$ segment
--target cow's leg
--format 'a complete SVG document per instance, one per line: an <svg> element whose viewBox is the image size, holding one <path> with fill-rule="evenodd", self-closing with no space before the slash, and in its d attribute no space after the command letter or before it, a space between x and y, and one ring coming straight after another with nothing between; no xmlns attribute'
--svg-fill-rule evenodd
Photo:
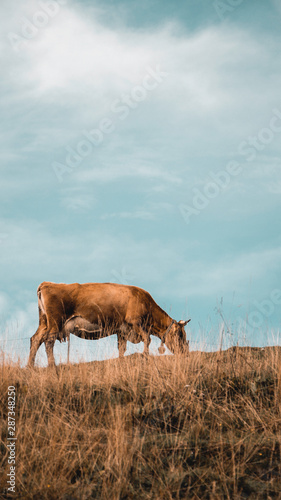
<svg viewBox="0 0 281 500"><path fill-rule="evenodd" d="M146 355L144 356L149 355L149 346L151 342L150 332L150 328L147 332L139 323L133 323L132 328L132 329L137 335L141 337L141 338L144 343L144 349L143 354Z"/></svg>
<svg viewBox="0 0 281 500"><path fill-rule="evenodd" d="M146 334L144 340L144 349L143 354L145 355L149 355L149 346L151 342L151 339L150 334Z"/></svg>
<svg viewBox="0 0 281 500"><path fill-rule="evenodd" d="M150 332L145 331L142 327L138 325L135 329L135 330L142 338L144 343L144 347L143 354L146 356L150 355L149 354L149 346L151 342Z"/></svg>
<svg viewBox="0 0 281 500"><path fill-rule="evenodd" d="M30 340L30 351L28 363L28 366L32 367L34 366L36 354L39 348L44 341L44 340L46 333L46 329L45 325L39 324L39 326L37 330Z"/></svg>
<svg viewBox="0 0 281 500"><path fill-rule="evenodd" d="M126 350L126 346L127 342L123 335L121 334L117 334L118 347L119 353L119 357L122 358L123 358Z"/></svg>
<svg viewBox="0 0 281 500"><path fill-rule="evenodd" d="M51 366L55 366L55 361L53 351L54 346L56 338L56 335L52 334L49 333L47 338L45 341L45 347L48 360L48 365Z"/></svg>

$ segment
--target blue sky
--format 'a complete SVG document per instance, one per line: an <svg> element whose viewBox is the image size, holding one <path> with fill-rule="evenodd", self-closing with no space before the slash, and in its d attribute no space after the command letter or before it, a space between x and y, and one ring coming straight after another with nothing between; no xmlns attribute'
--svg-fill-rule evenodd
<svg viewBox="0 0 281 500"><path fill-rule="evenodd" d="M36 287L44 280L59 282L120 282L141 286L150 292L158 303L176 319L193 318L187 333L194 341L204 337L206 343L217 343L223 315L228 325L227 341L264 345L277 338L280 324L280 274L281 238L279 228L281 181L281 92L280 37L281 1L162 1L101 1L55 0L27 1L21 5L13 0L1 6L1 100L2 133L0 247L1 284L0 295L1 338L30 337L38 327ZM117 353L114 339L91 344L92 359ZM76 340L76 355L85 353L87 343ZM27 353L28 341L16 344L16 352ZM64 356L65 346L56 348L57 356Z"/></svg>

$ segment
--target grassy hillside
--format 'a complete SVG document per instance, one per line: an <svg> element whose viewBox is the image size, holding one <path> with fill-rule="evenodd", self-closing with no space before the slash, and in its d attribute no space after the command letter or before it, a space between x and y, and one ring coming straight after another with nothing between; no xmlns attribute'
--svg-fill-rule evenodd
<svg viewBox="0 0 281 500"><path fill-rule="evenodd" d="M16 387L16 498L27 499L157 499L187 498L192 499L281 499L281 348L262 348L238 348L219 353L191 353L188 358L171 356L142 358L141 354L115 360L58 367L57 371L44 368L29 370L7 365L1 365L1 469L0 497L6 498L8 462L7 441L7 386Z"/></svg>

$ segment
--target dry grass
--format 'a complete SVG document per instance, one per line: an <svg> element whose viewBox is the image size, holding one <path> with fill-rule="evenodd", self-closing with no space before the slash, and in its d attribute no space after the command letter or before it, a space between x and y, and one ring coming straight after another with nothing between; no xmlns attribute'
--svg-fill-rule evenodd
<svg viewBox="0 0 281 500"><path fill-rule="evenodd" d="M24 499L175 499L179 498L196 499L281 499L281 347L262 349L238 348L219 353L193 353L187 358L172 356L142 358L141 354L115 360L58 367L57 373L51 369L26 370L10 365L1 365L1 465L3 472L0 487L0 497L6 486L7 458L7 386L16 386L17 460L17 498Z"/></svg>

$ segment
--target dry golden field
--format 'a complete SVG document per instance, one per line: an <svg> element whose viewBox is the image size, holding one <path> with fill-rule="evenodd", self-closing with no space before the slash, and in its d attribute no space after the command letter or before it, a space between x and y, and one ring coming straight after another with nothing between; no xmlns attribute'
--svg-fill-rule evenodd
<svg viewBox="0 0 281 500"><path fill-rule="evenodd" d="M8 425L7 386L14 386L16 393L16 492L11 498L22 499L82 499L231 499L281 499L281 347L267 348L238 348L216 353L191 352L189 357L166 356L146 358L137 354L120 359L73 365L60 365L57 370L45 368L25 369L9 364L1 364L1 472L0 498L10 498L7 491L8 451L7 447Z"/></svg>

